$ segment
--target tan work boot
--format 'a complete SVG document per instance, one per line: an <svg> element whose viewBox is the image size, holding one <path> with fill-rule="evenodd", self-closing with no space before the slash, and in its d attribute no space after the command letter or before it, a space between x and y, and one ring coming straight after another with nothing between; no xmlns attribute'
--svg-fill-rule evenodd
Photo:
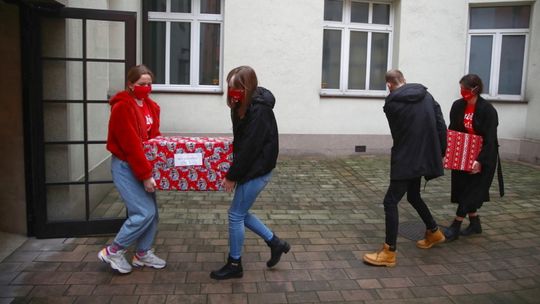
<svg viewBox="0 0 540 304"><path fill-rule="evenodd" d="M430 248L435 245L441 243L445 241L445 237L443 233L442 234L441 229L438 229L434 232L428 229L425 234L425 239L419 240L416 244L418 248L426 249Z"/></svg>
<svg viewBox="0 0 540 304"><path fill-rule="evenodd" d="M365 254L363 257L363 261L369 264L379 266L383 266L392 267L396 265L396 251L390 251L390 246L385 243L380 251L372 253Z"/></svg>

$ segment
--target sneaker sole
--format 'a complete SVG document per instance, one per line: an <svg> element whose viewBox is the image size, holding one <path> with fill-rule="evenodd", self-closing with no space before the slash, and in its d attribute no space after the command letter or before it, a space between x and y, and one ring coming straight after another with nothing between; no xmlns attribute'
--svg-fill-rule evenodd
<svg viewBox="0 0 540 304"><path fill-rule="evenodd" d="M138 262L132 262L132 265L135 267L141 268L145 266L157 269L162 269L166 267L166 265L159 265L147 264L143 262Z"/></svg>
<svg viewBox="0 0 540 304"><path fill-rule="evenodd" d="M115 263L102 254L101 250L98 254L98 259L105 263L109 264L111 268L119 272L119 273L126 274L131 272L133 270L127 270L123 269L120 267Z"/></svg>

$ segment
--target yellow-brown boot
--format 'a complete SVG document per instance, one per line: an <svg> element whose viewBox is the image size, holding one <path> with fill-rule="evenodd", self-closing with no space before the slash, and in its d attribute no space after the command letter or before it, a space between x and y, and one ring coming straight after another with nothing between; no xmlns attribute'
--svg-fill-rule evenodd
<svg viewBox="0 0 540 304"><path fill-rule="evenodd" d="M396 251L390 251L390 246L385 243L380 251L372 253L365 254L363 257L363 261L369 264L379 266L383 266L392 267L396 265Z"/></svg>
<svg viewBox="0 0 540 304"><path fill-rule="evenodd" d="M427 229L425 235L425 239L417 241L416 245L417 245L418 248L426 249L430 248L435 245L441 243L445 241L445 237L443 233L442 234L441 229L437 229L434 233L429 229Z"/></svg>

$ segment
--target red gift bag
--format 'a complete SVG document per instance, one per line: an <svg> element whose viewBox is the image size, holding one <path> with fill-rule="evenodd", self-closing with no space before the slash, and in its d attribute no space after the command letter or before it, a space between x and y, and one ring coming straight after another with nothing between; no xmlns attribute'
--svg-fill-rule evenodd
<svg viewBox="0 0 540 304"><path fill-rule="evenodd" d="M157 185L157 189L163 190L194 191L213 191L222 190L221 183L230 167L232 161L232 157L233 146L231 137L200 137L160 136L144 142L144 149L146 157L153 166L153 176Z"/></svg>
<svg viewBox="0 0 540 304"><path fill-rule="evenodd" d="M460 132L452 130L447 130L447 147L444 159L444 168L446 169L466 171L468 172L472 171L472 165L477 159L482 147L483 138L478 135Z"/></svg>

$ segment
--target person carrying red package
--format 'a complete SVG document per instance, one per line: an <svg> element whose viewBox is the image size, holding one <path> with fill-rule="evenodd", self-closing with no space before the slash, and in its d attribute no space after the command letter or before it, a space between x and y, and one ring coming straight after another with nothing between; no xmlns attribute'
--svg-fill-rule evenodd
<svg viewBox="0 0 540 304"><path fill-rule="evenodd" d="M138 65L133 67L128 71L126 89L118 93L110 100L111 110L108 129L107 148L112 154L111 163L111 169L113 181L126 206L128 216L111 245L105 247L98 254L98 258L109 265L120 273L128 273L132 271L132 265L139 267L147 266L155 268L163 268L167 265L164 260L156 256L151 248L157 232L158 222L158 211L155 193L156 184L152 176L152 166L145 156L143 149L143 141L161 135L159 130L160 122L160 107L149 96L154 75L145 65ZM137 248L133 256L131 265L125 258L126 249L134 243Z"/></svg>
<svg viewBox="0 0 540 304"><path fill-rule="evenodd" d="M225 190L229 192L234 191L234 196L228 211L229 233L229 255L226 264L221 268L210 273L210 277L217 280L243 277L243 270L241 262L242 249L244 241L245 227L250 229L264 240L270 248L270 259L266 262L267 267L273 267L278 263L283 253L287 253L291 246L286 241L282 240L273 232L257 217L249 211L258 196L271 179L272 171L276 165L279 150L278 131L277 124L273 111L275 99L272 93L268 90L259 86L255 71L250 66L240 66L230 71L227 77L228 90L227 104L231 110L231 116L233 127L233 161L222 183Z"/></svg>
<svg viewBox="0 0 540 304"><path fill-rule="evenodd" d="M452 241L458 239L460 235L466 236L481 233L482 229L479 216L477 211L482 207L483 203L490 200L489 189L492 183L497 166L498 156L498 142L497 138L498 116L496 109L480 95L483 91L483 84L481 78L475 74L467 74L459 81L462 97L454 102L450 111L450 121L449 130L478 135L482 137L482 147L476 160L473 164L471 172L452 170L451 177L451 202L458 204L455 218L449 228L445 230L446 241ZM460 231L463 220L468 215L470 223L466 229ZM502 171L499 169L499 177L501 196L504 195L502 186Z"/></svg>

